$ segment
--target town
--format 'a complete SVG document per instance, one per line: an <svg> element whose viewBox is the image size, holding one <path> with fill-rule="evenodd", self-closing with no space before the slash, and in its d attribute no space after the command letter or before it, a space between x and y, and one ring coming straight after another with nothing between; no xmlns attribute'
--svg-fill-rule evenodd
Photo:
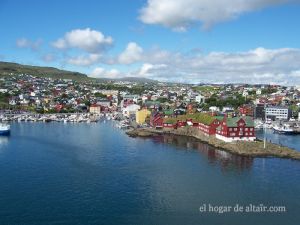
<svg viewBox="0 0 300 225"><path fill-rule="evenodd" d="M195 127L208 136L212 135L221 140L228 142L239 140L252 141L256 139L255 129L265 126L281 133L299 133L300 88L274 85L224 84L200 84L196 85L186 84L179 84L154 81L144 82L120 80L109 80L105 82L89 81L78 81L70 79L57 79L35 76L28 74L11 74L0 77L0 101L1 113L0 120L5 121L15 120L22 121L47 121L82 122L95 122L104 117L120 120L119 127L123 128L132 127L136 128L151 127L157 129L175 129L187 126Z"/></svg>

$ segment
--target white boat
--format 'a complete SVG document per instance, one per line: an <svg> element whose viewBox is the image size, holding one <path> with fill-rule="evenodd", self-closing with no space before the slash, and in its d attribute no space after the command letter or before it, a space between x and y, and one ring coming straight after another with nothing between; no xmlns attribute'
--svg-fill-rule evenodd
<svg viewBox="0 0 300 225"><path fill-rule="evenodd" d="M273 126L274 133L275 132L283 134L293 134L294 132L294 130L288 126L286 125L280 126L277 125Z"/></svg>
<svg viewBox="0 0 300 225"><path fill-rule="evenodd" d="M10 133L10 125L6 124L4 124L0 123L0 135L9 135Z"/></svg>

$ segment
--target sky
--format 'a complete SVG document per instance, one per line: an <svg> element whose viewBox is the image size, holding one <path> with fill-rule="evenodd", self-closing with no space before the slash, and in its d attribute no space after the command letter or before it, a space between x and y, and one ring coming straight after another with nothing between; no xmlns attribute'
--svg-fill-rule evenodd
<svg viewBox="0 0 300 225"><path fill-rule="evenodd" d="M154 0L28 0L0 0L0 61L5 61L31 65L56 67L62 69L81 72L92 77L103 78L142 77L164 81L171 81L189 83L258 83L292 85L300 85L300 0Z"/></svg>

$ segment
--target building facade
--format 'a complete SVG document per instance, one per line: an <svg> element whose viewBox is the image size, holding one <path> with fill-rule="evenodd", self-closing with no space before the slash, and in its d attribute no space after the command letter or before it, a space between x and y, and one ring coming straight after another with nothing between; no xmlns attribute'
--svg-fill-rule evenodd
<svg viewBox="0 0 300 225"><path fill-rule="evenodd" d="M96 114L100 114L101 112L101 106L96 104L94 104L90 106L89 111L91 113Z"/></svg>
<svg viewBox="0 0 300 225"><path fill-rule="evenodd" d="M251 117L245 116L247 117L234 117L232 118L224 117L223 121L221 121L220 125L216 130L216 138L226 142L239 141L253 141L256 139L253 119Z"/></svg>
<svg viewBox="0 0 300 225"><path fill-rule="evenodd" d="M144 124L147 117L148 116L150 116L151 112L149 110L145 109L142 109L136 112L136 122L139 124Z"/></svg>
<svg viewBox="0 0 300 225"><path fill-rule="evenodd" d="M266 107L266 117L271 119L273 120L277 119L282 120L289 120L292 115L292 111L287 107L277 106L268 106L270 107Z"/></svg>

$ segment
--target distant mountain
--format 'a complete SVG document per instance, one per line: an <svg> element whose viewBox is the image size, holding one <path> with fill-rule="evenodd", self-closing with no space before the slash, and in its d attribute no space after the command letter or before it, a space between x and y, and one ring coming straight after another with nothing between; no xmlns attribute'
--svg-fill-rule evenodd
<svg viewBox="0 0 300 225"><path fill-rule="evenodd" d="M16 63L6 62L0 62L0 75L8 75L12 73L15 74L29 74L34 76L43 77L50 77L56 79L70 79L80 81L89 80L93 78L89 78L87 75L77 72L73 72L64 70L56 69L58 68L48 67L34 66L24 65Z"/></svg>
<svg viewBox="0 0 300 225"><path fill-rule="evenodd" d="M131 82L144 83L157 83L158 81L146 78L132 77L123 77L125 78L116 79L114 80L125 81Z"/></svg>

